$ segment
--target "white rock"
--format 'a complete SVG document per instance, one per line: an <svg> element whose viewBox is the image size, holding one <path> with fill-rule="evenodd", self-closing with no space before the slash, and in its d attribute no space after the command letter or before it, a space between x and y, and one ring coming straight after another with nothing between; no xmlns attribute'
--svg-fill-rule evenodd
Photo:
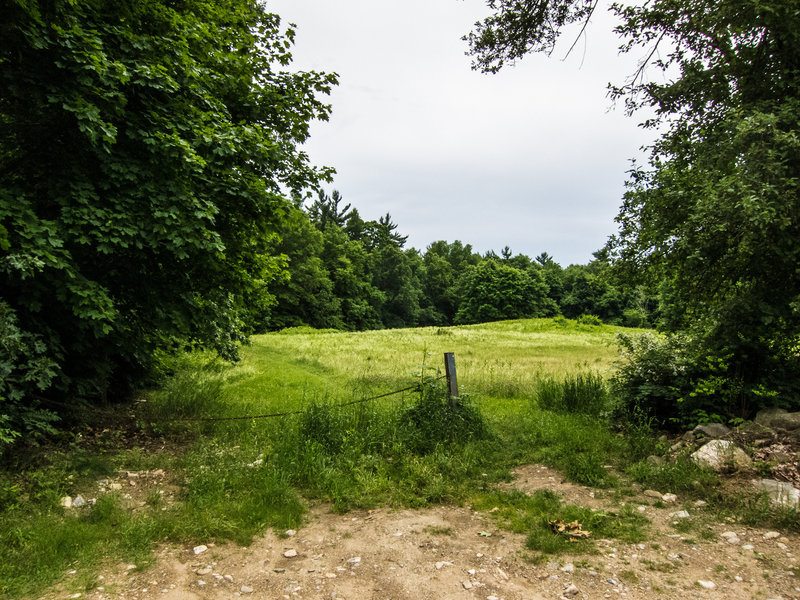
<svg viewBox="0 0 800 600"><path fill-rule="evenodd" d="M296 530L286 530L285 533L285 535L290 537L296 535Z"/></svg>
<svg viewBox="0 0 800 600"><path fill-rule="evenodd" d="M87 502L80 494L73 499L72 506L75 508L80 508L87 505Z"/></svg>
<svg viewBox="0 0 800 600"><path fill-rule="evenodd" d="M670 519L671 518L678 519L685 519L690 517L690 515L687 511L683 510L679 511L677 511L669 514Z"/></svg>
<svg viewBox="0 0 800 600"><path fill-rule="evenodd" d="M728 543L733 544L740 544L740 539L736 533L731 531L728 531L721 534L721 537L725 539Z"/></svg>
<svg viewBox="0 0 800 600"><path fill-rule="evenodd" d="M471 582L466 580L462 582L462 584L463 588L467 590L471 589L473 586Z"/></svg>
<svg viewBox="0 0 800 600"><path fill-rule="evenodd" d="M453 563L448 561L442 561L435 563L435 569L440 570L445 567L452 566L453 566Z"/></svg>
<svg viewBox="0 0 800 600"><path fill-rule="evenodd" d="M229 574L225 574L223 577L225 580L231 583L233 582L233 576Z"/></svg>
<svg viewBox="0 0 800 600"><path fill-rule="evenodd" d="M199 545L193 548L193 554L198 555L207 551L208 547L205 545Z"/></svg>
<svg viewBox="0 0 800 600"><path fill-rule="evenodd" d="M707 502L703 500L698 500L693 503L694 508L695 507L700 508L707 506Z"/></svg>
<svg viewBox="0 0 800 600"><path fill-rule="evenodd" d="M242 585L240 589L241 593L248 594L253 593L254 589L251 587L244 585Z"/></svg>
<svg viewBox="0 0 800 600"><path fill-rule="evenodd" d="M749 544L745 545L743 545L742 548L744 550L751 551L749 550L754 550L754 546Z"/></svg>
<svg viewBox="0 0 800 600"><path fill-rule="evenodd" d="M72 498L68 496L60 498L60 505L65 508L72 508L73 504Z"/></svg>
<svg viewBox="0 0 800 600"><path fill-rule="evenodd" d="M572 584L566 588L563 593L564 595L569 597L577 595L579 592L579 590L575 584Z"/></svg>
<svg viewBox="0 0 800 600"><path fill-rule="evenodd" d="M361 561L361 557L354 557L347 560L347 562L351 564L359 564Z"/></svg>
<svg viewBox="0 0 800 600"><path fill-rule="evenodd" d="M697 580L697 584L706 589L714 589L716 588L716 584L714 582L706 580Z"/></svg>
<svg viewBox="0 0 800 600"><path fill-rule="evenodd" d="M666 493L668 494L664 494L661 498L663 502L668 503L672 503L676 502L678 498L676 494L670 493Z"/></svg>
<svg viewBox="0 0 800 600"><path fill-rule="evenodd" d="M708 467L716 471L722 471L732 467L735 469L748 469L752 468L752 461L746 453L732 442L727 440L712 440L691 455L692 460L699 465Z"/></svg>
<svg viewBox="0 0 800 600"><path fill-rule="evenodd" d="M573 563L569 563L560 569L560 571L567 573L572 573L576 570Z"/></svg>
<svg viewBox="0 0 800 600"><path fill-rule="evenodd" d="M282 555L286 558L292 558L297 556L298 554L296 550L297 549L287 549Z"/></svg>
<svg viewBox="0 0 800 600"><path fill-rule="evenodd" d="M195 573L200 576L203 576L211 574L212 570L210 567L204 567L206 568L201 568L196 570Z"/></svg>
<svg viewBox="0 0 800 600"><path fill-rule="evenodd" d="M800 491L789 483L768 479L756 480L753 482L756 487L767 493L773 503L784 506L796 508L800 508Z"/></svg>
<svg viewBox="0 0 800 600"><path fill-rule="evenodd" d="M776 539L782 536L781 535L780 533L776 531L771 531L766 533L761 537L766 540Z"/></svg>

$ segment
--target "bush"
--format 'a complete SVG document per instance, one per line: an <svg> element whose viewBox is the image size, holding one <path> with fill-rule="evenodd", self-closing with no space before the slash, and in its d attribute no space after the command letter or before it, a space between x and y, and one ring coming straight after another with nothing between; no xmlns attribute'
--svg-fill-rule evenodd
<svg viewBox="0 0 800 600"><path fill-rule="evenodd" d="M482 439L488 436L489 430L483 416L477 408L470 404L469 400L463 396L457 403L451 402L445 387L441 385L427 385L420 395L419 402L410 408L401 416L400 425L409 448L420 454L430 453L442 444L461 443L476 439Z"/></svg>
<svg viewBox="0 0 800 600"><path fill-rule="evenodd" d="M19 325L16 314L7 304L0 302L0 447L11 442L16 438L22 436L29 440L46 433L54 432L52 424L59 419L53 412L40 407L35 397L49 387L57 372L57 362L47 353L47 349L40 336L24 331Z"/></svg>
<svg viewBox="0 0 800 600"><path fill-rule="evenodd" d="M544 379L538 382L536 393L537 404L540 408L557 412L580 413L594 415L599 415L610 408L611 398L605 381L599 374L590 372L573 375L566 375L562 381L557 381L553 379Z"/></svg>

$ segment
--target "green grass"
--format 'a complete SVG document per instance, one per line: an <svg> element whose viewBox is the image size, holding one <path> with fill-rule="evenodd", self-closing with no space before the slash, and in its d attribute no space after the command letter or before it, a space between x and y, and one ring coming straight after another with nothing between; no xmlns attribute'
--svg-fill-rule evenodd
<svg viewBox="0 0 800 600"><path fill-rule="evenodd" d="M618 485L607 464L623 469L647 457L646 436L619 436L605 420L610 399L603 380L615 359L614 336L621 328L538 319L459 327L349 333L300 329L255 337L238 364L227 365L201 353L178 357L167 366L173 375L135 407L139 430L180 448L179 452L154 453L111 431L100 436L108 443L88 445L78 438L51 451L37 462L11 463L0 475L0 596L34 597L72 568L89 575L69 585L85 588L107 556L143 565L155 543L168 540L184 543L230 540L244 545L267 527L283 530L301 526L306 500L327 500L336 511L383 506L419 507L437 503L463 503L493 492L494 483L510 480L510 470L522 463L541 462L561 469L572 481L602 487ZM151 493L136 511L127 510L119 496L105 496L93 507L71 512L58 507L60 496L91 492L98 479L118 471L163 468L173 473L181 495L169 507ZM402 388L441 374L444 352L455 352L462 402L452 407L440 385L427 385L425 394L409 392L363 403L340 405ZM639 537L630 515L598 515L576 507L559 515L586 520L586 527L609 537ZM536 528L526 501L518 500L530 526L529 546L544 553L553 541ZM237 417L296 411L301 413L278 418L207 421L213 417Z"/></svg>

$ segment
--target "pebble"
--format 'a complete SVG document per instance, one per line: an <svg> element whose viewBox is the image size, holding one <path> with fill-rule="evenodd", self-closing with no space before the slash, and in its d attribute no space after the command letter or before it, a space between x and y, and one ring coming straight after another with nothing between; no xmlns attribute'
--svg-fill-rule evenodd
<svg viewBox="0 0 800 600"><path fill-rule="evenodd" d="M200 545L193 548L193 554L198 555L208 550L208 547L205 545Z"/></svg>
<svg viewBox="0 0 800 600"><path fill-rule="evenodd" d="M662 501L668 503L672 503L677 502L677 495L671 493L667 493L662 496Z"/></svg>
<svg viewBox="0 0 800 600"><path fill-rule="evenodd" d="M663 495L662 493L657 491L648 489L643 492L645 496L657 499L661 499Z"/></svg>
<svg viewBox="0 0 800 600"><path fill-rule="evenodd" d="M573 563L567 563L565 566L560 569L560 571L567 573L573 573L575 570Z"/></svg>
<svg viewBox="0 0 800 600"><path fill-rule="evenodd" d="M579 589L578 588L575 584L572 584L566 588L563 593L566 596L574 596L578 594L579 593Z"/></svg>
<svg viewBox="0 0 800 600"><path fill-rule="evenodd" d="M204 567L206 568L202 568L195 571L196 574L202 576L210 574L213 570L209 567Z"/></svg>
<svg viewBox="0 0 800 600"><path fill-rule="evenodd" d="M287 549L282 555L286 558L292 558L297 556L297 551L294 549Z"/></svg>
<svg viewBox="0 0 800 600"><path fill-rule="evenodd" d="M361 557L354 557L347 560L347 562L351 564L359 564L361 561Z"/></svg>
<svg viewBox="0 0 800 600"><path fill-rule="evenodd" d="M228 574L227 574L222 577L225 579L225 580L232 583L233 582L233 578L232 575Z"/></svg>
<svg viewBox="0 0 800 600"><path fill-rule="evenodd" d="M728 531L721 534L721 537L725 539L728 543L736 545L740 543L740 539L736 533L731 531Z"/></svg>
<svg viewBox="0 0 800 600"><path fill-rule="evenodd" d="M248 594L253 593L254 589L251 587L244 585L242 585L240 589L241 593Z"/></svg>
<svg viewBox="0 0 800 600"><path fill-rule="evenodd" d="M780 533L775 531L771 531L766 533L761 537L766 540L776 539L781 537Z"/></svg>
<svg viewBox="0 0 800 600"><path fill-rule="evenodd" d="M706 589L714 589L716 588L716 584L714 582L706 580L697 580L697 584L702 587Z"/></svg>
<svg viewBox="0 0 800 600"><path fill-rule="evenodd" d="M698 500L693 503L694 508L695 507L700 508L707 506L707 502L702 500Z"/></svg>
<svg viewBox="0 0 800 600"><path fill-rule="evenodd" d="M473 586L471 582L466 580L462 582L462 584L463 588L467 590L471 589Z"/></svg>
<svg viewBox="0 0 800 600"><path fill-rule="evenodd" d="M747 551L754 550L754 546L749 544L745 545L743 545L742 548L744 550L749 550Z"/></svg>
<svg viewBox="0 0 800 600"><path fill-rule="evenodd" d="M285 571L285 569L281 568L275 568L274 567L273 572L278 573L284 573Z"/></svg>
<svg viewBox="0 0 800 600"><path fill-rule="evenodd" d="M296 535L296 530L286 530L285 533L286 536L290 537Z"/></svg>
<svg viewBox="0 0 800 600"><path fill-rule="evenodd" d="M72 502L72 506L75 508L80 508L84 506L86 506L87 502L81 495L79 495L74 498Z"/></svg>
<svg viewBox="0 0 800 600"><path fill-rule="evenodd" d="M72 508L73 504L72 498L68 496L60 498L60 505L65 508Z"/></svg>
<svg viewBox="0 0 800 600"><path fill-rule="evenodd" d="M443 561L435 563L435 569L440 570L445 567L449 566L453 566L453 563L448 561Z"/></svg>

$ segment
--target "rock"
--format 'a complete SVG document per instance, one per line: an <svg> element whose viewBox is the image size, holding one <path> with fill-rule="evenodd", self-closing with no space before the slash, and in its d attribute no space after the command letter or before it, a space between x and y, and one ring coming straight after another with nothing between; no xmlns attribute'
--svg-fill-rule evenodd
<svg viewBox="0 0 800 600"><path fill-rule="evenodd" d="M241 593L246 594L250 594L254 592L254 588L244 585L242 585L240 589Z"/></svg>
<svg viewBox="0 0 800 600"><path fill-rule="evenodd" d="M753 480L754 485L761 490L767 493L771 501L775 504L792 508L800 508L800 490L785 482L768 479Z"/></svg>
<svg viewBox="0 0 800 600"><path fill-rule="evenodd" d="M296 535L296 530L291 530L291 529L285 531L285 534L287 537L291 537Z"/></svg>
<svg viewBox="0 0 800 600"><path fill-rule="evenodd" d="M466 580L462 582L462 585L465 590L468 590L472 588L473 586L471 582Z"/></svg>
<svg viewBox="0 0 800 600"><path fill-rule="evenodd" d="M571 597L577 595L579 592L579 590L575 584L572 584L566 588L563 592L564 596Z"/></svg>
<svg viewBox="0 0 800 600"><path fill-rule="evenodd" d="M723 424L719 423L710 423L696 426L692 431L696 437L704 436L710 438L715 439L723 437L730 433L730 429Z"/></svg>
<svg viewBox="0 0 800 600"><path fill-rule="evenodd" d="M737 545L740 543L740 539L736 533L731 531L728 531L721 534L721 537L731 544Z"/></svg>
<svg viewBox="0 0 800 600"><path fill-rule="evenodd" d="M677 511L669 514L669 517L675 519L683 519L690 518L690 514L686 511L684 510L680 510L682 511Z"/></svg>
<svg viewBox="0 0 800 600"><path fill-rule="evenodd" d="M282 555L286 558L293 558L297 556L298 554L296 550L294 549L287 549Z"/></svg>
<svg viewBox="0 0 800 600"><path fill-rule="evenodd" d="M677 495L670 493L669 493L662 495L661 500L666 503L673 503L677 502Z"/></svg>
<svg viewBox="0 0 800 600"><path fill-rule="evenodd" d="M742 548L744 550L751 551L749 550L754 550L754 546L749 544L745 545L743 545Z"/></svg>
<svg viewBox="0 0 800 600"><path fill-rule="evenodd" d="M79 508L83 507L87 505L87 501L80 495L79 495L74 498L72 502L72 506L75 508Z"/></svg>
<svg viewBox="0 0 800 600"><path fill-rule="evenodd" d="M800 429L800 412L789 413L779 414L772 418L771 423L773 427L791 431Z"/></svg>
<svg viewBox="0 0 800 600"><path fill-rule="evenodd" d="M761 537L766 540L776 539L781 537L780 533L776 531L771 531L766 533Z"/></svg>
<svg viewBox="0 0 800 600"><path fill-rule="evenodd" d="M227 582L232 583L233 581L233 576L229 574L225 574L223 577Z"/></svg>
<svg viewBox="0 0 800 600"><path fill-rule="evenodd" d="M211 574L212 570L210 567L206 567L204 568L198 569L194 572L199 576L203 576Z"/></svg>
<svg viewBox="0 0 800 600"><path fill-rule="evenodd" d="M695 507L700 508L707 506L707 502L703 500L698 500L693 503L694 508Z"/></svg>
<svg viewBox="0 0 800 600"><path fill-rule="evenodd" d="M787 411L783 409L774 407L763 409L756 414L754 421L756 424L766 427L772 427L772 423L773 419L781 415L787 414Z"/></svg>
<svg viewBox="0 0 800 600"><path fill-rule="evenodd" d="M65 508L72 508L73 504L72 498L68 496L67 496L60 498L60 506L64 507Z"/></svg>
<svg viewBox="0 0 800 600"><path fill-rule="evenodd" d="M193 554L198 555L208 550L208 547L205 545L200 545L193 548Z"/></svg>
<svg viewBox="0 0 800 600"><path fill-rule="evenodd" d="M642 492L645 496L653 498L658 499L660 500L662 497L662 493L654 490L649 490L649 489Z"/></svg>
<svg viewBox="0 0 800 600"><path fill-rule="evenodd" d="M435 569L440 570L445 567L452 566L453 566L453 563L448 561L443 561L435 563Z"/></svg>
<svg viewBox="0 0 800 600"><path fill-rule="evenodd" d="M721 471L726 470L731 467L735 469L748 469L752 468L752 461L748 455L740 448L730 441L724 440L712 440L691 455L692 460L697 464L708 467L716 471Z"/></svg>
<svg viewBox="0 0 800 600"><path fill-rule="evenodd" d="M702 587L706 589L714 589L716 588L716 584L714 582L705 580L697 580L697 584Z"/></svg>
<svg viewBox="0 0 800 600"><path fill-rule="evenodd" d="M566 573L574 573L575 569L575 568L573 563L568 563L564 566L559 570Z"/></svg>
<svg viewBox="0 0 800 600"><path fill-rule="evenodd" d="M354 557L349 559L346 561L350 564L359 564L361 561L361 557Z"/></svg>
<svg viewBox="0 0 800 600"><path fill-rule="evenodd" d="M114 490L121 490L122 488L122 484L117 482L115 482L110 484L109 489Z"/></svg>

